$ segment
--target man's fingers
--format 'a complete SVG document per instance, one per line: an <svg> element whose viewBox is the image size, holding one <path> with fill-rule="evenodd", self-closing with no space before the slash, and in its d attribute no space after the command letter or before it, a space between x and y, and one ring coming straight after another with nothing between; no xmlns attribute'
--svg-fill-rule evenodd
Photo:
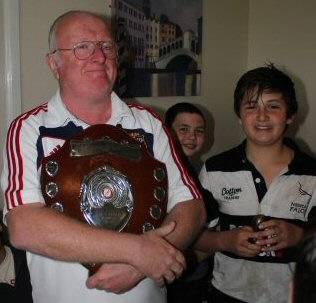
<svg viewBox="0 0 316 303"><path fill-rule="evenodd" d="M88 289L91 289L96 288L96 283L97 279L93 276L92 276L88 278L86 282L86 285Z"/></svg>
<svg viewBox="0 0 316 303"><path fill-rule="evenodd" d="M175 272L170 271L166 273L165 272L164 278L166 283L170 284L171 283L175 280L176 276L174 273Z"/></svg>
<svg viewBox="0 0 316 303"><path fill-rule="evenodd" d="M184 267L179 264L175 264L171 269L173 272L175 276L175 278L177 278L181 277L182 274L184 270Z"/></svg>
<svg viewBox="0 0 316 303"><path fill-rule="evenodd" d="M174 221L172 221L168 223L167 224L160 227L150 232L152 232L156 234L161 237L165 237L167 236L174 231L176 224Z"/></svg>

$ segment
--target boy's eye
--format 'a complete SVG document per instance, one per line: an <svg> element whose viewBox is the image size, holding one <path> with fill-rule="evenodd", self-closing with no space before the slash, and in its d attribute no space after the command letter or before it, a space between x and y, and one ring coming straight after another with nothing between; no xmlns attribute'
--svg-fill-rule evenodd
<svg viewBox="0 0 316 303"><path fill-rule="evenodd" d="M258 104L257 102L248 102L244 104L244 108L247 109L256 109Z"/></svg>
<svg viewBox="0 0 316 303"><path fill-rule="evenodd" d="M279 109L280 108L280 104L269 104L268 107L270 109Z"/></svg>
<svg viewBox="0 0 316 303"><path fill-rule="evenodd" d="M187 127L183 127L179 128L179 131L183 133L185 133L189 132L189 128Z"/></svg>
<svg viewBox="0 0 316 303"><path fill-rule="evenodd" d="M204 133L204 129L196 129L195 132L196 135L203 135Z"/></svg>

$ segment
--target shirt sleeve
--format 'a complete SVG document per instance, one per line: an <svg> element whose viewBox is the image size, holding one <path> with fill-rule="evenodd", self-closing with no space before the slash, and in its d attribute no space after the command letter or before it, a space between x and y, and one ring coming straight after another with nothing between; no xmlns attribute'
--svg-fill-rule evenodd
<svg viewBox="0 0 316 303"><path fill-rule="evenodd" d="M204 199L207 212L208 222L208 227L211 228L215 227L218 223L219 219L219 216L218 203L214 197L211 191L211 181L209 177L209 175L206 170L205 164L204 164L200 172L199 177L200 182L205 191L204 194Z"/></svg>
<svg viewBox="0 0 316 303"><path fill-rule="evenodd" d="M37 166L37 147L38 129L32 125L21 116L12 122L8 131L3 154L3 168L1 176L1 186L4 202L4 215L11 209L18 206L30 203L40 202L45 203L41 192L39 170Z"/></svg>
<svg viewBox="0 0 316 303"><path fill-rule="evenodd" d="M155 129L154 152L155 157L159 160L165 163L167 169L168 177L168 205L167 210L170 211L177 203L193 199L202 199L201 194L197 185L194 180L190 175L186 167L183 163L181 159L176 150L176 146L171 137L170 133L164 127L161 122L157 122Z"/></svg>

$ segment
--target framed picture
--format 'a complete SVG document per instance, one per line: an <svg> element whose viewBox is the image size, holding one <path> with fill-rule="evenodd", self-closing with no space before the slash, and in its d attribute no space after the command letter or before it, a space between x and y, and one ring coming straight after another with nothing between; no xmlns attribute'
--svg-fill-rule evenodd
<svg viewBox="0 0 316 303"><path fill-rule="evenodd" d="M119 75L115 91L121 96L127 98L138 97L177 96L195 96L200 95L202 44L202 0L157 0L153 1L147 0L109 0L110 9L113 25L116 30L116 37L119 55Z"/></svg>

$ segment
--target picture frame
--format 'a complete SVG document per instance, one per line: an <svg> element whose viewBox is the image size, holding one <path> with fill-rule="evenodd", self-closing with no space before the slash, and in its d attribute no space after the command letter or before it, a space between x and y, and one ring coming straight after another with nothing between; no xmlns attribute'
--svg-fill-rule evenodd
<svg viewBox="0 0 316 303"><path fill-rule="evenodd" d="M119 96L123 98L181 96L201 96L202 47L202 0L175 0L171 2L167 0L152 1L148 0L107 0L110 10L110 15L116 34L119 58L119 69L118 78L115 89ZM192 20L196 21L195 25Z"/></svg>

